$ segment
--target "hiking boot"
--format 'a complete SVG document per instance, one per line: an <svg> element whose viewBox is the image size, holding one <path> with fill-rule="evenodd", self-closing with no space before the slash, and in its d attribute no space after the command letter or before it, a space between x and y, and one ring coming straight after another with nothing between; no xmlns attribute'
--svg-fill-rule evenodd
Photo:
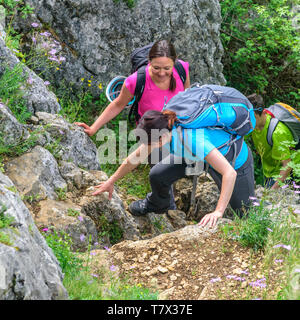
<svg viewBox="0 0 300 320"><path fill-rule="evenodd" d="M153 212L157 214L162 213L167 211L169 209L158 209L160 210L155 209L151 209L148 207L147 206L147 199L142 199L144 200L139 200L132 202L129 206L129 210L133 216L142 216L147 214L148 213Z"/></svg>

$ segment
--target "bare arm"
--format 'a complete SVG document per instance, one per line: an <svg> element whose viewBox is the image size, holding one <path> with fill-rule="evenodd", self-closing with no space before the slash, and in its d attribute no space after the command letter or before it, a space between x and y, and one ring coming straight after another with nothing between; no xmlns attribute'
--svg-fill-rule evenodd
<svg viewBox="0 0 300 320"><path fill-rule="evenodd" d="M235 170L221 153L215 148L204 158L216 171L222 175L222 182L220 195L215 211L211 213L204 216L198 225L204 226L208 223L213 227L216 223L218 219L222 217L227 206L231 198L235 183L237 174Z"/></svg>
<svg viewBox="0 0 300 320"><path fill-rule="evenodd" d="M113 175L106 181L97 186L95 186L95 188L99 189L92 194L92 195L96 195L103 192L108 192L109 194L109 200L110 198L111 200L114 187L114 183L136 168L141 162L147 158L153 148L150 146L143 144L142 144L123 161L123 162Z"/></svg>
<svg viewBox="0 0 300 320"><path fill-rule="evenodd" d="M85 132L90 136L94 135L100 128L119 114L126 106L131 100L133 96L126 87L124 82L119 96L109 104L103 112L94 123L93 125L89 126L85 123L75 122L76 125L83 127Z"/></svg>
<svg viewBox="0 0 300 320"><path fill-rule="evenodd" d="M186 78L185 84L184 85L184 89L186 89L190 87L190 78L189 73Z"/></svg>

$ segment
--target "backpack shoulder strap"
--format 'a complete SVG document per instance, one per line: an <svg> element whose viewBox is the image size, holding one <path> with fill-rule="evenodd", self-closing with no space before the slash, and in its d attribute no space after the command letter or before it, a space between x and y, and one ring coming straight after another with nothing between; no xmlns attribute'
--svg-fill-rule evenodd
<svg viewBox="0 0 300 320"><path fill-rule="evenodd" d="M135 90L134 95L134 102L131 108L130 109L128 117L131 122L132 114L134 114L134 118L136 122L138 121L140 117L138 111L138 103L140 100L142 96L145 86L146 77L146 73L145 68L146 70L146 65L144 65L138 69L137 72L137 78Z"/></svg>
<svg viewBox="0 0 300 320"><path fill-rule="evenodd" d="M182 64L177 60L176 59L174 66L179 75L181 80L184 86L186 79L186 73L184 68Z"/></svg>
<svg viewBox="0 0 300 320"><path fill-rule="evenodd" d="M271 118L268 129L267 134L267 141L268 143L272 148L273 144L273 140L272 138L274 131L276 128L279 122L280 121L276 118Z"/></svg>

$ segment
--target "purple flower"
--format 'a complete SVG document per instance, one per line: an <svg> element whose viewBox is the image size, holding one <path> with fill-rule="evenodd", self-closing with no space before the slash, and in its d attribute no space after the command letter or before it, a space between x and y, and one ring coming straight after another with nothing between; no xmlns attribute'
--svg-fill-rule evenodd
<svg viewBox="0 0 300 320"><path fill-rule="evenodd" d="M104 249L108 251L111 251L111 249L106 246L104 246Z"/></svg>
<svg viewBox="0 0 300 320"><path fill-rule="evenodd" d="M239 277L235 277L235 280L243 282L244 280L245 282L245 278Z"/></svg>
<svg viewBox="0 0 300 320"><path fill-rule="evenodd" d="M49 52L50 55L55 55L57 51L55 49L51 49Z"/></svg>
<svg viewBox="0 0 300 320"><path fill-rule="evenodd" d="M50 82L48 81L44 81L44 85L46 86L50 85Z"/></svg>
<svg viewBox="0 0 300 320"><path fill-rule="evenodd" d="M31 24L31 26L35 28L39 26L39 24L34 22L34 23Z"/></svg>
<svg viewBox="0 0 300 320"><path fill-rule="evenodd" d="M285 189L290 185L287 184L285 185L280 188Z"/></svg>
<svg viewBox="0 0 300 320"><path fill-rule="evenodd" d="M273 232L273 230L269 228L266 229L270 232Z"/></svg>
<svg viewBox="0 0 300 320"><path fill-rule="evenodd" d="M83 221L83 217L82 216L78 216L78 220L82 222Z"/></svg>
<svg viewBox="0 0 300 320"><path fill-rule="evenodd" d="M35 45L36 43L36 38L34 37L32 37L32 41Z"/></svg>
<svg viewBox="0 0 300 320"><path fill-rule="evenodd" d="M117 270L116 266L112 265L110 266L110 270L114 272L115 271Z"/></svg>
<svg viewBox="0 0 300 320"><path fill-rule="evenodd" d="M266 279L264 278L260 278L262 279L259 279L253 282L250 282L249 285L253 287L265 288L266 286L266 282L265 284Z"/></svg>
<svg viewBox="0 0 300 320"><path fill-rule="evenodd" d="M48 228L44 228L44 229L41 230L45 232L49 231L49 229Z"/></svg>
<svg viewBox="0 0 300 320"><path fill-rule="evenodd" d="M219 277L215 278L213 278L209 281L212 283L216 283L215 282L221 281L221 278Z"/></svg>
<svg viewBox="0 0 300 320"><path fill-rule="evenodd" d="M49 44L47 42L43 42L42 45L43 48L45 49L49 47Z"/></svg>
<svg viewBox="0 0 300 320"><path fill-rule="evenodd" d="M90 255L95 256L96 254L96 252L91 252Z"/></svg>
<svg viewBox="0 0 300 320"><path fill-rule="evenodd" d="M239 281L245 281L245 278L239 277L240 276L231 275L227 275L229 276L225 276L227 277L225 278L232 279Z"/></svg>
<svg viewBox="0 0 300 320"><path fill-rule="evenodd" d="M255 202L257 201L253 202L253 206L259 206L260 205L259 202Z"/></svg>
<svg viewBox="0 0 300 320"><path fill-rule="evenodd" d="M59 62L58 58L56 56L52 56L48 58L49 60Z"/></svg>
<svg viewBox="0 0 300 320"><path fill-rule="evenodd" d="M241 271L241 273L248 275L249 275L249 272L247 271Z"/></svg>
<svg viewBox="0 0 300 320"><path fill-rule="evenodd" d="M280 244L273 246L273 248L277 248L280 247L284 248L288 250L291 250L291 246L289 245Z"/></svg>
<svg viewBox="0 0 300 320"><path fill-rule="evenodd" d="M249 199L252 200L257 200L257 198L253 196L249 196Z"/></svg>
<svg viewBox="0 0 300 320"><path fill-rule="evenodd" d="M39 34L46 37L48 37L52 34L46 31Z"/></svg>
<svg viewBox="0 0 300 320"><path fill-rule="evenodd" d="M82 234L80 236L80 241L84 242L83 241L85 240L85 236L86 235Z"/></svg>
<svg viewBox="0 0 300 320"><path fill-rule="evenodd" d="M93 274L92 272L91 276L94 277L98 278L99 276L97 274Z"/></svg>
<svg viewBox="0 0 300 320"><path fill-rule="evenodd" d="M300 194L300 191L294 191L295 194Z"/></svg>
<svg viewBox="0 0 300 320"><path fill-rule="evenodd" d="M296 190L296 188L300 188L300 185L296 185L295 181L293 181L293 186Z"/></svg>
<svg viewBox="0 0 300 320"><path fill-rule="evenodd" d="M282 263L284 261L281 259L275 259L275 261L274 259L275 263Z"/></svg>
<svg viewBox="0 0 300 320"><path fill-rule="evenodd" d="M300 268L297 268L294 270L296 273L300 273Z"/></svg>
<svg viewBox="0 0 300 320"><path fill-rule="evenodd" d="M28 80L27 78L27 83L31 85L33 82L33 80L31 76L29 76Z"/></svg>
<svg viewBox="0 0 300 320"><path fill-rule="evenodd" d="M64 57L59 57L59 62L65 61L67 59Z"/></svg>
<svg viewBox="0 0 300 320"><path fill-rule="evenodd" d="M299 209L295 209L293 212L297 214L300 214L300 210Z"/></svg>

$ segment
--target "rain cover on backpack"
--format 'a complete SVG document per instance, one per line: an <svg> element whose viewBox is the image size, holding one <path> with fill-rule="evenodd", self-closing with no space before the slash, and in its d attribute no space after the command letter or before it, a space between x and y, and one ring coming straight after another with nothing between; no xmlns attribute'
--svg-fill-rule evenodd
<svg viewBox="0 0 300 320"><path fill-rule="evenodd" d="M196 128L213 127L223 129L230 133L242 136L246 135L253 131L256 122L252 105L248 99L236 89L229 87L214 85L202 85L196 84L196 85L179 93L171 99L165 106L163 110L170 110L176 113L178 121L176 124L186 128Z"/></svg>

